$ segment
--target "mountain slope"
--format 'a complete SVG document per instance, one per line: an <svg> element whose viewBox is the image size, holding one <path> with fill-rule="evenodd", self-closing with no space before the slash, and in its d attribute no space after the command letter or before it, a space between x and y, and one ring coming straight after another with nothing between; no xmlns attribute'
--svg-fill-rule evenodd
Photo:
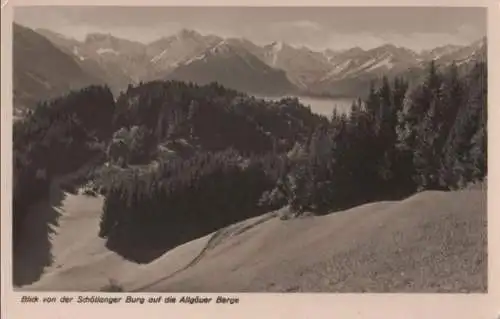
<svg viewBox="0 0 500 319"><path fill-rule="evenodd" d="M81 47L81 56L88 58L98 62L101 67L106 71L110 73L116 73L123 72L125 77L129 79L129 83L137 83L146 77L152 71L150 67L145 45L141 43L118 38L108 34L88 34Z"/></svg>
<svg viewBox="0 0 500 319"><path fill-rule="evenodd" d="M173 36L162 38L146 45L141 43L115 37L109 34L101 34L97 33L89 34L84 41L78 41L49 30L39 29L38 32L46 37L62 50L74 57L81 67L101 79L111 87L115 95L127 88L129 84L139 83L141 81L145 82L162 78L181 63L201 53L208 48L218 43L221 39L215 36L203 36L194 31L182 30Z"/></svg>
<svg viewBox="0 0 500 319"><path fill-rule="evenodd" d="M356 96L361 92L366 92L370 81L378 78L384 75L389 76L398 75L407 70L418 65L419 61L417 54L410 50L390 45L385 45L366 51L360 48L353 48L330 56L330 62L333 67L327 74L320 78L310 86L310 90L321 92L327 92L335 94L343 94Z"/></svg>
<svg viewBox="0 0 500 319"><path fill-rule="evenodd" d="M360 96L360 92L368 92L371 81L379 79L385 75L390 79L396 76L402 76L411 81L417 79L424 73L433 58L439 68L447 68L453 61L461 68L467 70L477 61L486 61L486 39L484 38L467 46L445 46L429 51L418 54L408 49L391 45L385 45L369 50L364 50L360 48L354 48L340 52L329 52L325 53L329 58L332 68L327 74L308 86L310 92L325 94L355 96Z"/></svg>
<svg viewBox="0 0 500 319"><path fill-rule="evenodd" d="M429 50L424 50L420 55L423 59L427 60L438 59L443 56L451 54L463 48L465 46L453 45L445 45Z"/></svg>
<svg viewBox="0 0 500 319"><path fill-rule="evenodd" d="M445 65L449 64L454 61L459 65L467 64L472 62L478 61L482 61L486 60L487 54L487 44L486 39L484 36L482 39L478 40L467 46L460 47L448 53L438 57L436 60L437 64Z"/></svg>
<svg viewBox="0 0 500 319"><path fill-rule="evenodd" d="M206 84L212 82L217 82L230 88L250 93L269 94L282 94L294 92L296 89L292 83L288 80L284 71L274 69L264 63L258 58L244 49L234 45L226 41L221 41L216 45L197 56L183 63L167 75L167 79L187 81L191 81L200 84Z"/></svg>
<svg viewBox="0 0 500 319"><path fill-rule="evenodd" d="M423 192L400 202L383 202L364 205L349 210L320 217L310 217L284 221L271 214L241 222L173 249L154 262L147 265L139 265L128 262L105 248L102 240L98 238L94 230L99 221L101 198L67 194L60 210L62 215L57 234L52 241L55 264L48 268L40 281L21 289L43 291L97 291L113 281L128 291L183 292L293 292L298 291L323 292L484 292L487 288L486 215L486 194L484 190L468 190L456 192ZM27 268L35 263L28 249L23 257L32 259Z"/></svg>
<svg viewBox="0 0 500 319"><path fill-rule="evenodd" d="M66 93L72 89L78 89L91 84L100 83L100 81L86 72L71 56L65 53L55 46L47 39L30 29L13 23L13 75L14 97L14 106L16 109L34 106L37 101L52 98Z"/></svg>
<svg viewBox="0 0 500 319"><path fill-rule="evenodd" d="M284 70L287 74L288 78L296 85L302 89L307 89L310 84L320 77L325 75L332 67L326 56L318 52L314 52L304 47L300 48L296 48L281 42L275 42L262 48L264 52L262 59L270 66Z"/></svg>
<svg viewBox="0 0 500 319"><path fill-rule="evenodd" d="M152 78L151 74L154 73L154 68L150 65L146 50L146 46L140 43L118 38L108 34L103 34L95 33L87 35L84 41L78 41L49 30L41 29L35 30L44 36L66 53L72 55L77 62L82 68L95 77L100 79L111 87L115 95L126 88L130 83L137 83L142 80Z"/></svg>
<svg viewBox="0 0 500 319"><path fill-rule="evenodd" d="M202 53L209 48L221 41L222 39L216 36L204 36L195 31L184 29L172 36L162 38L149 44L147 48L148 54L150 58L150 62L154 65L157 71L157 74L168 72L179 65L181 63Z"/></svg>

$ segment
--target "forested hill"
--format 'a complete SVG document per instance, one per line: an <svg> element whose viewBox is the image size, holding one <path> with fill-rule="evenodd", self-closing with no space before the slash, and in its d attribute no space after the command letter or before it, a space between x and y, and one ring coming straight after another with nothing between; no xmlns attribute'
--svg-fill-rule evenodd
<svg viewBox="0 0 500 319"><path fill-rule="evenodd" d="M14 127L15 182L14 195L14 222L20 222L26 205L43 197L52 176L63 174L91 161L95 163L89 174L75 181L76 186L90 179L105 198L99 234L108 241L109 247L131 260L147 262L173 247L243 219L285 206L289 207L290 215L299 215L304 212L325 213L373 200L396 198L424 189L456 189L482 179L487 175L486 161L487 77L485 63L478 63L463 76L454 65L442 71L431 63L423 80L409 89L405 78L383 79L373 85L366 100L354 103L348 116L334 113L329 120L314 114L295 99L266 102L215 84L200 86L178 82L152 82L130 87L114 101L108 88L90 87L36 108L31 116Z"/></svg>
<svg viewBox="0 0 500 319"><path fill-rule="evenodd" d="M158 144L162 146L165 142L182 140L188 142L190 146L209 151L215 151L232 148L247 155L252 154L263 154L273 151L284 151L290 149L296 141L301 141L320 123L328 123L327 119L315 114L299 103L297 99L283 99L277 102L267 102L223 87L215 83L203 86L178 82L166 82L156 81L130 88L117 99L113 125L115 129L137 126L149 134L155 151Z"/></svg>
<svg viewBox="0 0 500 319"><path fill-rule="evenodd" d="M294 99L286 99L276 102L266 102L223 87L215 83L203 86L172 81L157 81L130 87L115 99L108 87L92 86L66 95L48 102L41 102L26 118L14 123L14 224L18 225L24 214L26 207L47 195L51 178L69 173L90 162L96 169L101 167L104 177L115 169L126 174L133 165L148 168L159 162L169 162L178 157L185 159L190 156L232 149L245 157L277 153L290 149L296 141L304 141L316 125L329 121L313 113ZM104 162L110 165L103 169Z"/></svg>

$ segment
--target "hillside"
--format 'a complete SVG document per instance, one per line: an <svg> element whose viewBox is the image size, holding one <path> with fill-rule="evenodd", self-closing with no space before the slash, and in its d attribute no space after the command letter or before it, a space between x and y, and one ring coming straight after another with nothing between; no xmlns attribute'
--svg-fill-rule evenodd
<svg viewBox="0 0 500 319"><path fill-rule="evenodd" d="M274 69L263 62L255 56L247 51L235 46L231 42L222 41L200 55L184 62L167 75L167 79L186 81L190 81L202 85L212 82L217 82L224 86L241 91L257 94L282 94L293 93L297 91L293 84L289 82L284 71Z"/></svg>
<svg viewBox="0 0 500 319"><path fill-rule="evenodd" d="M101 81L90 75L77 63L73 57L63 52L44 37L29 29L14 23L13 26L13 78L14 104L16 107L25 108L33 107L40 100L54 98L67 93L71 90L80 89L91 84L99 84Z"/></svg>
<svg viewBox="0 0 500 319"><path fill-rule="evenodd" d="M322 216L283 220L273 215L265 215L241 222L175 248L150 264L140 265L125 260L107 249L103 240L98 237L96 231L103 199L65 193L57 209L61 216L50 241L54 264L46 269L40 281L21 290L54 291L97 291L113 282L128 291L171 292L426 292L485 292L487 288L486 195L485 190L466 190L455 192L424 192L399 202L377 202ZM36 245L31 245L18 260L23 262L17 276L27 276L41 262ZM51 206L46 204L47 210L37 207L42 219ZM43 239L30 242L44 243ZM32 237L36 237L37 231L32 231Z"/></svg>

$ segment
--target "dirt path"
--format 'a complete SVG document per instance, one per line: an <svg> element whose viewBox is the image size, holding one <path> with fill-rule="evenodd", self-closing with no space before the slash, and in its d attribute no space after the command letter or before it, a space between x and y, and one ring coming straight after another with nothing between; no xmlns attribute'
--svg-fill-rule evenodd
<svg viewBox="0 0 500 319"><path fill-rule="evenodd" d="M211 235L209 240L196 257L187 264L178 270L164 277L160 278L156 280L152 283L134 289L132 292L137 292L146 290L158 284L163 281L167 280L188 269L189 268L194 266L200 262L207 252L213 249L226 239L227 239L233 236L236 236L273 218L277 217L278 213L276 212L272 212L261 217L257 218L257 220L248 224L245 222L223 228L217 231Z"/></svg>
<svg viewBox="0 0 500 319"><path fill-rule="evenodd" d="M273 219L221 243L207 253L199 263L144 290L154 292L393 292L487 292L486 196L484 191L464 191L459 192L427 192L419 194L401 202L373 203L327 216L285 221Z"/></svg>

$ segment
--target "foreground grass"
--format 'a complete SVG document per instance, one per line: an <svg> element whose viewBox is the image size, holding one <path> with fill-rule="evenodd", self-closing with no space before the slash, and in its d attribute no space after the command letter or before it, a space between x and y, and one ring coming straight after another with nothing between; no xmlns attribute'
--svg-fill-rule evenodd
<svg viewBox="0 0 500 319"><path fill-rule="evenodd" d="M424 192L399 202L378 202L323 216L309 216L282 221L276 213L267 218L257 217L241 222L175 248L150 264L140 265L129 262L107 249L96 233L103 198L69 194L61 206L60 226L52 240L54 263L36 284L20 288L24 290L53 291L104 291L193 292L431 292L475 293L487 291L487 231L486 192L480 188L455 192ZM110 285L109 277L119 284ZM33 253L28 250L24 252L30 257Z"/></svg>

